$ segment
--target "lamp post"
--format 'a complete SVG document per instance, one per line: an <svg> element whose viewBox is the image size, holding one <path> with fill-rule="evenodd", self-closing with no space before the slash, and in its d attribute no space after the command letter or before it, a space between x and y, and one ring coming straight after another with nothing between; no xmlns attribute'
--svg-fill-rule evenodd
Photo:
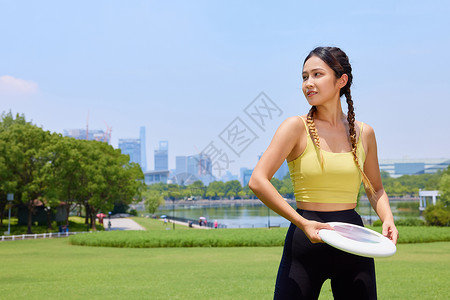
<svg viewBox="0 0 450 300"><path fill-rule="evenodd" d="M173 230L175 230L175 224L174 220L175 214L175 197L172 198L173 202L173 209L172 218L173 218L172 222L173 226Z"/></svg>
<svg viewBox="0 0 450 300"><path fill-rule="evenodd" d="M12 202L14 199L14 195L13 193L9 193L8 195L7 193L7 200L9 203L9 212L8 229L8 235L10 235L10 227L11 211L11 206Z"/></svg>
<svg viewBox="0 0 450 300"><path fill-rule="evenodd" d="M270 229L270 211L269 207L267 207L268 211L268 229Z"/></svg>

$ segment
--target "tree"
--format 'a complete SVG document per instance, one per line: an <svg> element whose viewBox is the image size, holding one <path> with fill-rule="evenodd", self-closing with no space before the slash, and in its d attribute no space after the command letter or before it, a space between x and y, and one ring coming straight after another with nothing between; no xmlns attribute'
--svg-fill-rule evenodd
<svg viewBox="0 0 450 300"><path fill-rule="evenodd" d="M149 189L151 188L146 187L143 192L142 195L144 199L144 203L147 211L152 214L154 214L158 208L159 206L164 204L164 199L163 195L160 191Z"/></svg>
<svg viewBox="0 0 450 300"><path fill-rule="evenodd" d="M49 150L52 154L53 181L52 185L58 188L58 198L65 202L66 216L65 224L69 226L69 221L68 219L71 207L79 202L84 190L86 182L86 175L83 166L86 162L86 158L83 154L83 148L88 143L69 137L61 137L55 139L51 146L49 146Z"/></svg>
<svg viewBox="0 0 450 300"><path fill-rule="evenodd" d="M106 143L94 141L90 141L91 147L89 155L90 161L90 165L85 166L88 170L88 178L86 198L87 202L85 202L86 212L89 216L91 224L91 228L95 229L95 216L100 211L110 211L114 208L114 203L119 202L130 204L134 200L138 201L141 197L144 175L139 165L134 163L130 163L128 155L122 155L120 149L115 149Z"/></svg>
<svg viewBox="0 0 450 300"><path fill-rule="evenodd" d="M181 187L176 184L168 184L167 186L166 197L170 199L171 200L176 200L181 198L182 196L181 189L179 188Z"/></svg>
<svg viewBox="0 0 450 300"><path fill-rule="evenodd" d="M192 196L197 197L203 197L205 194L206 188L203 183L202 181L198 180L188 186L188 188L190 191Z"/></svg>
<svg viewBox="0 0 450 300"><path fill-rule="evenodd" d="M68 218L70 207L75 204L86 209L86 223L90 224L95 230L95 216L100 210L111 211L115 203L122 203L126 205L140 200L144 176L139 165L129 162L129 157L106 143L94 141L79 140L63 137L59 134L49 132L26 121L24 116L17 115L15 119L10 112L9 114L2 114L0 125L0 207L2 218L6 202L6 194L11 192L15 193L15 203L26 206L28 210L28 233L31 233L32 217L36 206L43 204L47 213L48 226L51 227L50 216L53 209L61 203L60 199L65 200Z"/></svg>
<svg viewBox="0 0 450 300"><path fill-rule="evenodd" d="M214 181L210 183L207 188L206 195L208 197L211 199L215 199L223 197L225 194L225 184L221 181Z"/></svg>
<svg viewBox="0 0 450 300"><path fill-rule="evenodd" d="M140 197L140 193L143 183L143 174L138 164L128 162L128 156L123 154L118 150L107 144L102 142L82 140L61 137L59 141L53 145L51 149L54 154L52 163L55 173L54 184L59 187L59 197L65 200L68 217L70 207L75 204L84 207L86 222L91 228L96 229L95 218L96 214L101 211L106 212L112 211L116 202L128 206L136 197L136 201Z"/></svg>
<svg viewBox="0 0 450 300"><path fill-rule="evenodd" d="M448 207L447 208L441 200L434 205L428 205L423 214L426 221L428 225L437 226L449 226L450 224L450 211Z"/></svg>
<svg viewBox="0 0 450 300"><path fill-rule="evenodd" d="M49 195L52 188L48 183L48 178L45 173L47 169L43 167L50 162L50 156L47 148L51 139L51 133L29 123L20 122L13 122L7 128L7 130L2 130L0 139L2 139L5 153L6 153L4 164L10 172L7 181L11 186L15 186L15 202L26 206L28 210L27 233L32 233L32 217L36 206Z"/></svg>
<svg viewBox="0 0 450 300"><path fill-rule="evenodd" d="M445 207L450 208L450 165L443 173L441 179L440 177L439 186L440 196L440 200L444 205Z"/></svg>
<svg viewBox="0 0 450 300"><path fill-rule="evenodd" d="M270 179L270 181L273 186L274 186L277 191L279 191L282 185L282 181L274 177Z"/></svg>
<svg viewBox="0 0 450 300"><path fill-rule="evenodd" d="M245 185L243 188L243 192L245 192L246 196L251 199L254 199L255 197L255 196L254 192L250 189L248 185Z"/></svg>
<svg viewBox="0 0 450 300"><path fill-rule="evenodd" d="M226 182L224 186L224 190L223 191L226 196L231 198L232 197L237 197L239 196L239 192L242 191L242 187L239 181L237 180L232 180L227 182Z"/></svg>
<svg viewBox="0 0 450 300"><path fill-rule="evenodd" d="M14 143L14 141L7 140L7 132L13 124L19 124L23 125L28 124L25 119L25 115L20 115L18 114L14 117L10 111L9 113L2 113L0 123L0 228L3 224L4 213L7 203L7 194L15 192L17 188L18 181L14 174L15 169L11 165L9 156L13 153L9 153L11 145L10 143Z"/></svg>

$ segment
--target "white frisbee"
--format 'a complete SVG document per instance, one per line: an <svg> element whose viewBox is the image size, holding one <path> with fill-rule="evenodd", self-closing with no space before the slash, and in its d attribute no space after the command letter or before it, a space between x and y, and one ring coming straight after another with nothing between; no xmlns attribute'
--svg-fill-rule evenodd
<svg viewBox="0 0 450 300"><path fill-rule="evenodd" d="M367 228L352 224L340 222L330 222L329 224L335 229L333 230L323 229L319 230L319 235L324 242L340 250L357 255L368 257L385 257L392 256L396 251L396 247L393 242L386 237L377 232Z"/></svg>

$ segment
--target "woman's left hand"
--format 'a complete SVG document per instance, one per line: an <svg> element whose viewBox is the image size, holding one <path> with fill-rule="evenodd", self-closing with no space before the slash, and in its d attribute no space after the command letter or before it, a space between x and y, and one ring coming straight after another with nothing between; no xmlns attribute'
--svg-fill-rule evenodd
<svg viewBox="0 0 450 300"><path fill-rule="evenodd" d="M397 229L393 221L384 221L382 227L382 232L383 236L385 236L389 239L395 244L397 243L398 238L399 234Z"/></svg>

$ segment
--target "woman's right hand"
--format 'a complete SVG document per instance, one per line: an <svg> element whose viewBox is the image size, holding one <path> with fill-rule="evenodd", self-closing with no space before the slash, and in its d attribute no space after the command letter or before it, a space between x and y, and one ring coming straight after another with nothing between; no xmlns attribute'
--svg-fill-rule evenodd
<svg viewBox="0 0 450 300"><path fill-rule="evenodd" d="M305 222L301 229L303 229L302 230L311 242L312 243L323 243L323 242L318 233L320 229L324 229L335 230L328 224L309 220Z"/></svg>

